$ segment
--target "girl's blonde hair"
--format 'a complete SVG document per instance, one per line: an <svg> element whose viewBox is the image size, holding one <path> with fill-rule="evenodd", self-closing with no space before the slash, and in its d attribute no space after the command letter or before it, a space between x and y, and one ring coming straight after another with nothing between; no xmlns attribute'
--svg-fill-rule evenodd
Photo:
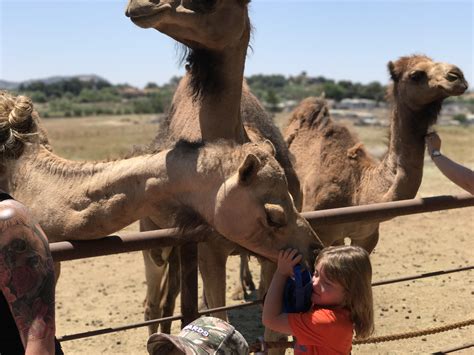
<svg viewBox="0 0 474 355"><path fill-rule="evenodd" d="M372 274L372 270L369 255L363 248L354 246L336 246L324 248L319 254L315 262L315 266L320 264L323 269L326 276L331 282L337 282L344 288L345 292L344 306L350 310L351 314L351 318L354 325L356 338L365 338L372 334L374 330L373 301L371 284Z"/></svg>

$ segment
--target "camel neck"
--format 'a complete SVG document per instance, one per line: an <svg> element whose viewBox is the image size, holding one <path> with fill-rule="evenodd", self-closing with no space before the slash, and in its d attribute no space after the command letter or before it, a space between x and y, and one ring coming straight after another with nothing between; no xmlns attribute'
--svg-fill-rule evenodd
<svg viewBox="0 0 474 355"><path fill-rule="evenodd" d="M383 170L389 172L392 176L393 180L388 193L390 199L395 200L414 198L422 180L425 142L424 141L424 135L426 134L427 126L423 128L421 126L426 119L422 113L415 111L400 103L395 103L394 107L392 108L389 145L387 154L380 164Z"/></svg>
<svg viewBox="0 0 474 355"><path fill-rule="evenodd" d="M210 141L223 138L232 140L242 144L248 140L243 127L240 108L241 104L244 65L246 52L241 47L226 51L220 54L220 65L215 69L219 82L215 92L201 97L199 119L200 128L203 140Z"/></svg>
<svg viewBox="0 0 474 355"><path fill-rule="evenodd" d="M213 141L221 139L228 139L238 143L243 143L249 141L244 129L241 116L241 104L244 68L248 39L234 47L227 47L220 51L205 51L196 57L202 56L205 60L199 58L193 63L178 87L173 99L170 117L170 130L177 140L181 138L208 141ZM209 61L215 64L208 65Z"/></svg>
<svg viewBox="0 0 474 355"><path fill-rule="evenodd" d="M183 153L179 150L165 151L155 154L108 162L84 163L65 160L40 147L38 151L30 150L8 168L10 179L10 192L33 210L41 225L54 226L51 230L46 231L52 241L68 239L87 239L103 236L117 231L139 219L156 213L162 205L177 205L185 203L192 209L196 208L204 218L208 217L207 210L202 206L207 206L213 183L217 184L218 180L209 171L205 179L200 171L193 166L198 160L197 153ZM44 203L43 199L49 199L48 204ZM77 234L71 236L72 231Z"/></svg>

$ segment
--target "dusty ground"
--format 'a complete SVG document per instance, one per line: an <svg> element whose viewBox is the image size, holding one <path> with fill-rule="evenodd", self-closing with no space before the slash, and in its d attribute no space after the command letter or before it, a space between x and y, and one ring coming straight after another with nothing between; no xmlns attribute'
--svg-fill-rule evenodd
<svg viewBox="0 0 474 355"><path fill-rule="evenodd" d="M126 254L67 262L63 263L61 276L57 290L57 311L58 335L63 335L143 321L143 304L145 285L141 252ZM474 264L474 208L466 208L454 210L400 217L381 225L381 239L372 257L375 281L440 270L456 268ZM374 288L376 332L375 337L431 328L471 319L474 315L473 288L474 279L472 271L453 274ZM382 354L431 353L474 342L474 326L407 340L370 345L354 346L353 354ZM65 354L146 354L145 346L148 335L146 327L132 330L80 340L63 342ZM447 152L469 166L474 167L473 129L461 130L447 128L441 130ZM428 158L425 162L424 178L418 197L446 194L458 194L463 192L447 181L435 168ZM260 307L254 307L230 312L230 320L245 336L251 344L263 331L260 325ZM231 258L228 264L228 304L236 303L230 300L231 291L238 281L238 258ZM377 130L359 132L364 141L381 132ZM258 264L252 259L254 279L258 281ZM370 148L377 151L382 143L381 137ZM179 331L179 322L174 322L173 332ZM69 120L67 125L70 130L75 121ZM472 353L472 348L458 353L465 354ZM47 130L55 130L52 122ZM138 230L135 224L128 230ZM60 139L52 142L57 145Z"/></svg>

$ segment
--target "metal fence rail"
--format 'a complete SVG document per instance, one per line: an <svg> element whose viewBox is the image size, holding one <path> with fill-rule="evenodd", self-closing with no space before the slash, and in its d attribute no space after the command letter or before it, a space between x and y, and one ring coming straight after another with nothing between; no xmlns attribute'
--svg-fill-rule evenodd
<svg viewBox="0 0 474 355"><path fill-rule="evenodd" d="M302 213L305 218L312 223L316 223L320 225L364 221L384 220L399 216L474 206L474 195L459 195L457 196L439 196L359 206L349 207ZM55 261L62 261L93 257L141 250L154 247L178 245L183 245L189 242L202 240L196 233L180 235L176 229L165 229L153 231L121 234L88 241L67 241L50 244L52 256Z"/></svg>

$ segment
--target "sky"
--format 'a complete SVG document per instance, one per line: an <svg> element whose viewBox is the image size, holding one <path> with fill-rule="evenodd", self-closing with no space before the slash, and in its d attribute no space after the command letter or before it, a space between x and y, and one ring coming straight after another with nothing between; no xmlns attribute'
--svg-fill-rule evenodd
<svg viewBox="0 0 474 355"><path fill-rule="evenodd" d="M249 9L251 21L255 29L246 63L245 75L270 74L297 75L304 71L309 75L364 83L378 81L384 84L388 83L387 63L401 56L417 53L426 54L435 60L455 64L463 70L468 81L474 85L474 46L473 42L474 24L474 0L436 0L344 0L252 0ZM184 69L178 63L179 57L175 41L153 29L142 29L134 25L124 14L127 0L0 0L0 80L19 81L62 75L97 74L114 84L127 83L143 88L148 82L165 83L172 77L183 75Z"/></svg>

